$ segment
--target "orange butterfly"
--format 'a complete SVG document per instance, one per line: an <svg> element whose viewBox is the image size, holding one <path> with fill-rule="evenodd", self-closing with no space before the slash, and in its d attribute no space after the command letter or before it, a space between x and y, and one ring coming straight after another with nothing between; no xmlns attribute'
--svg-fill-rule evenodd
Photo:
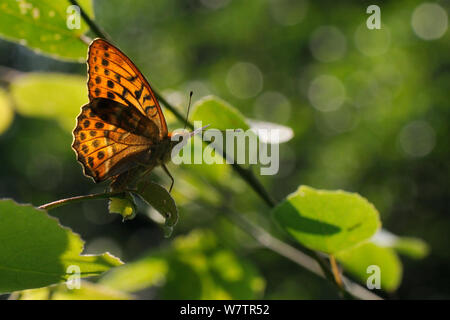
<svg viewBox="0 0 450 320"><path fill-rule="evenodd" d="M170 193L174 180L165 164L170 158L171 151L178 141L171 141L172 133L168 132L166 122L160 106L148 82L131 60L117 48L105 40L97 38L90 44L87 57L89 103L83 106L77 118L77 125L73 132L74 140L72 146L77 155L77 159L82 165L84 169L84 174L92 178L96 183L112 178L111 191L123 190L132 179L149 172L156 166L160 165L169 176L171 180Z"/></svg>

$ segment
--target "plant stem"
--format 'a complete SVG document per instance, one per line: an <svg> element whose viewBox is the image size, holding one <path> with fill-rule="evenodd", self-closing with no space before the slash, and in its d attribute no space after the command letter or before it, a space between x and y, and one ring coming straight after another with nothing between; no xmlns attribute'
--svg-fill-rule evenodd
<svg viewBox="0 0 450 320"><path fill-rule="evenodd" d="M334 277L334 279L337 285L342 288L343 287L343 283L339 269L334 255L332 254L329 255L329 256L331 267L332 272Z"/></svg>
<svg viewBox="0 0 450 320"><path fill-rule="evenodd" d="M62 205L71 204L79 202L86 200L107 199L113 197L117 197L121 198L125 196L125 192L113 192L111 193L99 193L87 195L73 197L59 200L39 206L39 209L49 210L62 206Z"/></svg>

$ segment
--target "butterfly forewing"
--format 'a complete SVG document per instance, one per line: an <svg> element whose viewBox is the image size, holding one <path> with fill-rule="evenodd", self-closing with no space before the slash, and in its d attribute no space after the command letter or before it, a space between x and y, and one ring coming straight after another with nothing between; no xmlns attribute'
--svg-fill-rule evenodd
<svg viewBox="0 0 450 320"><path fill-rule="evenodd" d="M89 48L88 59L88 73L89 77L88 82L89 97L91 101L95 98L104 98L115 101L121 104L135 109L154 122L159 130L159 138L161 139L168 135L166 122L161 109L150 86L145 78L139 71L135 65L117 48L103 39L96 39L91 44Z"/></svg>

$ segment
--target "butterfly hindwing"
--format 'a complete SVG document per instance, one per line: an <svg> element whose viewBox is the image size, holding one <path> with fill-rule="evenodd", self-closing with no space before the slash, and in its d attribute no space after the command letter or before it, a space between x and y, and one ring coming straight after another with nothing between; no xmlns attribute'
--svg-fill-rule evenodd
<svg viewBox="0 0 450 320"><path fill-rule="evenodd" d="M168 135L167 128L164 116L156 98L148 82L129 58L113 45L102 39L95 39L89 47L88 58L88 73L89 77L88 82L89 97L91 101L95 98L103 98L115 101L123 105L134 108L151 120L158 127L160 139Z"/></svg>
<svg viewBox="0 0 450 320"><path fill-rule="evenodd" d="M129 160L144 155L148 157L151 147L155 142L150 138L132 133L118 126L113 123L104 121L101 115L96 112L96 107L97 98L94 101L83 106L80 114L77 118L77 125L73 132L74 136L74 141L72 145L77 154L77 160L83 165L85 174L93 178L95 182L99 182L124 172L138 165L138 162ZM121 119L128 116L128 113L122 113L117 119L118 123L125 122L133 123L134 119ZM116 115L112 111L109 115Z"/></svg>

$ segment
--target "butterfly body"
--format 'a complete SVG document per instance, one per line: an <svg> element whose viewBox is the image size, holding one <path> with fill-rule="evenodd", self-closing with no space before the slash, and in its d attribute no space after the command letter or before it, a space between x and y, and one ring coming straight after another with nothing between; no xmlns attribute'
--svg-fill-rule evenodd
<svg viewBox="0 0 450 320"><path fill-rule="evenodd" d="M105 40L96 38L89 46L87 63L88 67L88 84L89 102L81 108L81 112L77 118L77 125L73 132L74 140L72 146L77 155L77 160L82 164L85 175L90 177L96 182L113 179L112 189L117 190L125 187L143 173L147 173L157 166L162 166L172 179L165 165L170 159L171 150L177 142L172 141L164 116L157 100L148 82L129 58L117 48Z"/></svg>

